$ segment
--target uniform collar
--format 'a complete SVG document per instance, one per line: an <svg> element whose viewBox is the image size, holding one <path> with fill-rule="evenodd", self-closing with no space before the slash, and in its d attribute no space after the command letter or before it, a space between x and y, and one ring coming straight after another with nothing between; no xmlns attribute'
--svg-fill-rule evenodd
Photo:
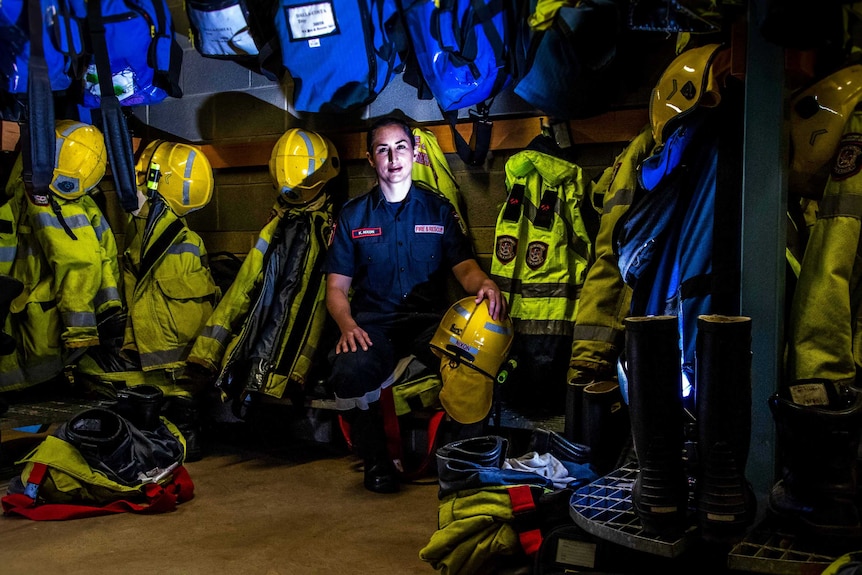
<svg viewBox="0 0 862 575"><path fill-rule="evenodd" d="M371 190L372 198L372 204L375 209L384 205L386 200L382 193L379 185L377 185ZM401 203L405 205L410 201L414 194L414 190L416 189L415 183L411 183L410 189L404 199Z"/></svg>

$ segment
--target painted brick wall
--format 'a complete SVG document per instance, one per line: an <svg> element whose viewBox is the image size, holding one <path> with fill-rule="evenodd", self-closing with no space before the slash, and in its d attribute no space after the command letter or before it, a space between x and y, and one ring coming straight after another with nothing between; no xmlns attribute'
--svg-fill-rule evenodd
<svg viewBox="0 0 862 575"><path fill-rule="evenodd" d="M253 246L259 232L266 221L276 193L266 168L251 169L224 169L216 171L214 197L208 207L187 216L188 225L202 236L209 252L227 251L243 257ZM465 164L454 154L446 154L447 159L461 189L466 209L465 217L468 222L478 260L484 269L489 270L494 241L494 227L499 210L506 196L504 165L513 151L491 153L484 166L472 167ZM577 147L578 163L590 179L597 177L622 149L625 142ZM365 160L356 160L343 163L348 177L348 193L351 198L367 191L375 184L375 172ZM126 216L119 207L110 179L106 178L102 185L106 202L108 217L122 251Z"/></svg>
<svg viewBox="0 0 862 575"><path fill-rule="evenodd" d="M184 51L181 82L184 93L182 99L169 98L156 105L135 109L134 135L146 139L159 137L201 143L249 142L279 136L289 127L298 126L323 132L364 129L366 119L400 110L417 122L441 122L443 116L434 100L417 100L415 88L404 83L398 75L370 106L352 115L329 116L297 113L291 106L292 84L287 74L282 82L272 81L233 62L201 57L187 38L188 21L182 0L169 0L178 40ZM267 218L275 193L266 167L216 170L214 198L209 206L187 217L190 227L201 234L210 252L227 251L243 256L251 248ZM494 226L500 205L505 199L504 167L506 159L517 150L493 151L482 167L467 166L454 154L446 155L466 202L466 216L480 263L487 270L493 248ZM599 174L622 148L624 143L580 145L577 150L578 162L591 178ZM343 163L348 176L350 197L365 192L374 184L375 174L365 160L352 160ZM539 114L508 89L496 97L491 110L492 115ZM103 182L109 219L122 249L126 215L118 207L110 179ZM632 91L621 105L645 106L651 84ZM459 117L467 117L469 110L459 111Z"/></svg>

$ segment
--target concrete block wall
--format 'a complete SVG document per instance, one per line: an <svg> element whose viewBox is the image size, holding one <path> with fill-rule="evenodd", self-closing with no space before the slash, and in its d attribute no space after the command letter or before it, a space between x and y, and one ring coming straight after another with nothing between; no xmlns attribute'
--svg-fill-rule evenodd
<svg viewBox="0 0 862 575"><path fill-rule="evenodd" d="M245 143L277 137L290 127L298 126L323 132L363 131L368 119L399 110L418 123L439 123L444 119L434 100L418 100L415 88L405 84L398 75L371 105L353 114L339 115L299 114L291 107L292 85L288 74L282 82L270 80L231 61L204 58L197 53L187 35L189 25L182 0L168 0L178 41L183 49L181 85L184 93L182 98L169 98L155 105L134 109L133 135L144 139L163 138L196 143ZM201 234L210 252L226 251L242 256L250 250L266 220L276 194L265 165L259 167L216 170L214 198L208 206L187 218L190 227ZM494 150L483 166L467 166L454 154L446 155L464 197L467 218L480 264L489 270L494 240L494 226L499 209L506 196L504 166L509 156L518 150ZM582 145L577 147L578 163L592 179L610 164L625 143ZM351 197L366 192L374 183L376 175L365 160L351 160L343 163ZM539 114L508 89L495 98L491 115ZM122 247L126 216L118 206L108 178L103 183L109 219ZM630 94L630 105L644 105L646 91ZM470 112L464 109L458 115L464 117Z"/></svg>
<svg viewBox="0 0 862 575"><path fill-rule="evenodd" d="M188 226L201 235L209 253L226 251L242 257L253 247L259 232L266 222L277 195L267 169L261 167L248 169L223 169L215 171L215 188L213 198L209 205L187 217ZM466 209L465 218L468 222L478 260L484 269L489 270L494 243L494 232L497 215L506 197L504 162L518 150L492 152L483 166L476 167L468 166L455 154L445 154L462 194ZM597 178L623 148L625 143L582 145L576 150L577 162L589 179ZM353 160L344 163L343 168L347 174L349 198L367 192L375 183L375 172L365 160ZM122 251L126 216L119 207L110 179L106 178L101 187L105 194L108 217Z"/></svg>

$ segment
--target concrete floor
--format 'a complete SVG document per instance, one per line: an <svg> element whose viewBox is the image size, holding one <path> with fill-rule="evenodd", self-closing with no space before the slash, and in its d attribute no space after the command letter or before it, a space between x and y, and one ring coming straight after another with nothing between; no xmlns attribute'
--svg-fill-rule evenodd
<svg viewBox="0 0 862 575"><path fill-rule="evenodd" d="M78 574L94 575L229 574L283 575L348 573L355 574L434 574L434 568L419 559L419 551L428 541L437 526L437 481L405 485L397 495L379 495L364 490L358 460L351 455L303 450L286 450L281 453L257 453L244 449L219 448L199 461L185 464L195 485L195 499L182 504L174 512L158 515L125 514L60 522L42 522L0 516L0 571L3 575Z"/></svg>
<svg viewBox="0 0 862 575"><path fill-rule="evenodd" d="M0 575L221 575L305 575L328 574L369 575L430 575L437 572L418 556L437 528L438 484L433 474L403 486L399 494L379 495L363 489L361 462L351 454L324 410L314 424L293 410L275 406L256 424L219 424L208 430L203 459L185 464L195 485L195 497L171 513L152 515L125 514L67 521L42 522L0 515ZM788 555L789 560L763 567L754 559L772 548L759 541L729 569L727 550L694 545L684 555L671 561L587 537L585 541L597 541L597 573L631 574L650 573L717 575L757 572L809 575L820 572L831 560L828 556L802 548ZM15 404L0 419L3 446L0 450L0 494L5 494L9 477L21 470L10 463L36 445L53 427L46 425L34 436L20 431L22 424L63 422L82 406L73 402L49 401ZM509 435L511 453L522 453L516 445L523 435ZM782 537L774 548L788 554L788 539ZM509 575L526 573L521 565L513 565L504 572ZM565 572L550 570L541 574L556 575Z"/></svg>

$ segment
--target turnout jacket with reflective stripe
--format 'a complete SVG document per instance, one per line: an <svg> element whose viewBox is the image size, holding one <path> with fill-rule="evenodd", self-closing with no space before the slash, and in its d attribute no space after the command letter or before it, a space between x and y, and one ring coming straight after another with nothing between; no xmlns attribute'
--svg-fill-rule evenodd
<svg viewBox="0 0 862 575"><path fill-rule="evenodd" d="M589 184L580 167L561 158L533 149L526 149L511 156L505 166L508 195L506 203L498 215L495 233L495 251L491 266L491 276L504 293L509 303L509 312L517 332L534 335L571 335L577 317L579 296L591 258L592 247L580 211L581 204Z"/></svg>
<svg viewBox="0 0 862 575"><path fill-rule="evenodd" d="M611 376L615 374L617 359L624 345L624 318L629 315L632 295L631 287L625 284L620 273L619 264L614 251L614 237L618 224L630 208L638 186L638 167L655 146L650 126L646 125L616 158L614 164L606 169L592 188L591 194L594 206L601 215L595 246L596 259L589 270L580 296L578 313L573 335L572 350L568 380L572 381L584 377L589 378L595 375Z"/></svg>
<svg viewBox="0 0 862 575"><path fill-rule="evenodd" d="M62 373L64 350L99 345L97 318L123 308L118 287L119 275L116 240L106 219L92 197L85 195L73 201L51 198L52 205L37 205L29 200L21 176L19 159L7 186L7 193L11 198L4 213L11 216L15 245L5 234L3 244L4 266L8 266L7 256L14 257L9 274L22 281L25 290L13 301L9 320L10 332L19 340L16 353L0 358L0 390L19 389L40 383Z"/></svg>
<svg viewBox="0 0 862 575"><path fill-rule="evenodd" d="M207 253L201 237L186 226L184 221L168 209L151 203L150 209L155 211L146 222L140 218L132 217L129 223L127 246L124 256L124 287L129 310L123 349L126 353L137 352L143 370L184 368L191 345L209 318L220 295L206 262ZM163 235L171 240L164 244L158 242Z"/></svg>
<svg viewBox="0 0 862 575"><path fill-rule="evenodd" d="M332 224L330 203L316 209L285 207L276 202L272 219L261 230L256 244L247 255L236 277L194 343L187 360L217 374L216 385L226 398L242 399L249 391L281 398L291 383L303 387L311 370L327 313L324 303L325 285L322 268Z"/></svg>
<svg viewBox="0 0 862 575"><path fill-rule="evenodd" d="M854 383L862 363L862 342L859 331L861 262L859 250L862 237L862 124L862 112L855 112L846 125L822 199L818 203L817 219L810 231L792 301L788 323L787 376L791 386L811 379L835 383ZM798 402L814 402L823 403L815 398L800 397Z"/></svg>

